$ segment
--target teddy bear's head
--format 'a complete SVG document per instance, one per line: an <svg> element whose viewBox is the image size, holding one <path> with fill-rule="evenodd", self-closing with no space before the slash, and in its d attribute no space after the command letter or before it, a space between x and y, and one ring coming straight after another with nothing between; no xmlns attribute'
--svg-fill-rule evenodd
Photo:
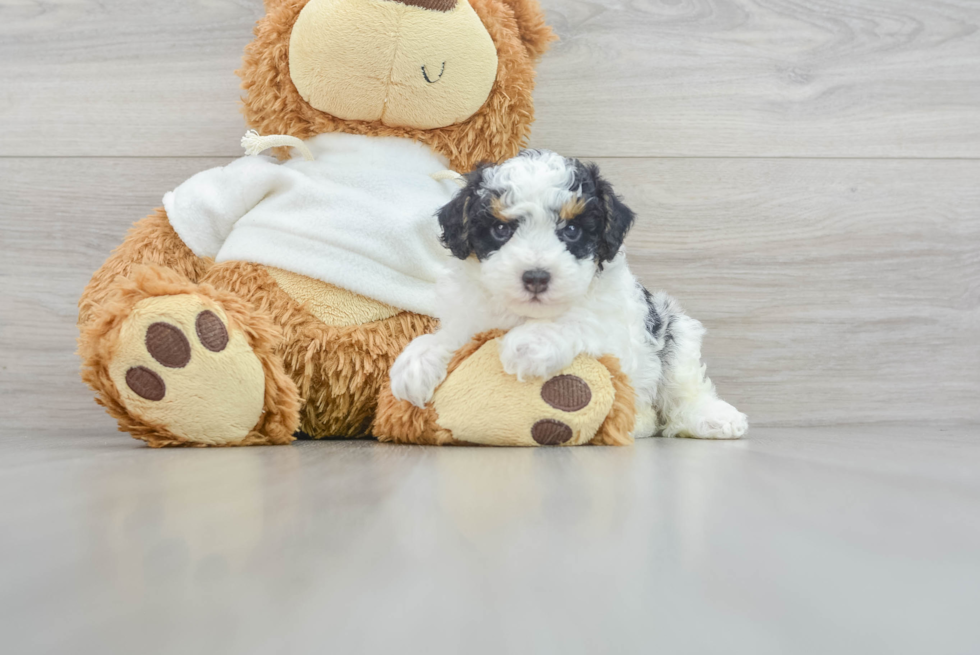
<svg viewBox="0 0 980 655"><path fill-rule="evenodd" d="M408 137L422 142L448 157L456 170L467 171L480 161L497 161L515 155L528 137L533 116L533 64L555 37L545 22L536 0L265 0L266 16L258 22L240 73L245 91L244 112L248 124L264 134L287 134L305 139L326 132Z"/></svg>

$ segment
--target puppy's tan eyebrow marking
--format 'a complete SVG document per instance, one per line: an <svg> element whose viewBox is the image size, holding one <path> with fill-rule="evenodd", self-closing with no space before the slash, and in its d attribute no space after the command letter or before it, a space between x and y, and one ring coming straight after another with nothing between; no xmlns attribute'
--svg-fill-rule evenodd
<svg viewBox="0 0 980 655"><path fill-rule="evenodd" d="M495 218L503 222L508 222L513 219L504 215L504 208L502 202L499 197L494 197L491 201L491 211Z"/></svg>
<svg viewBox="0 0 980 655"><path fill-rule="evenodd" d="M559 215L562 220L570 221L580 215L586 207L587 201L581 197L577 197L565 203L560 210Z"/></svg>

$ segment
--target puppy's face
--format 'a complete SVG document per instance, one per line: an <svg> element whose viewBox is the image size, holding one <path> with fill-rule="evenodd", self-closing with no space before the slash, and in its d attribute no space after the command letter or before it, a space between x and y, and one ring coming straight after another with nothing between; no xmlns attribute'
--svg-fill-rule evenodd
<svg viewBox="0 0 980 655"><path fill-rule="evenodd" d="M603 264L615 257L634 219L634 213L618 199L609 184L599 176L597 167L562 157L552 152L529 150L497 166L481 166L467 177L468 184L439 214L444 243L458 259L478 261L480 282L493 299L515 314L527 317L546 318L560 315L585 294Z"/></svg>

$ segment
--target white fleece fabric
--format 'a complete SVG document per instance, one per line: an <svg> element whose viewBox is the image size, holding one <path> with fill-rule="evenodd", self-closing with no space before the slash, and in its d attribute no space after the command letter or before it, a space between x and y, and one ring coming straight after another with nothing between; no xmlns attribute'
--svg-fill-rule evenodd
<svg viewBox="0 0 980 655"><path fill-rule="evenodd" d="M228 165L199 173L164 196L164 207L177 234L196 255L222 261L245 261L280 268L327 282L396 307L428 315L435 312L435 282L449 255L439 242L440 233L436 213L459 189L452 180L434 181L429 175L447 169L448 161L420 143L403 138L324 133L305 142L316 159L308 162L294 150L293 158L281 163L268 156L246 156Z"/></svg>

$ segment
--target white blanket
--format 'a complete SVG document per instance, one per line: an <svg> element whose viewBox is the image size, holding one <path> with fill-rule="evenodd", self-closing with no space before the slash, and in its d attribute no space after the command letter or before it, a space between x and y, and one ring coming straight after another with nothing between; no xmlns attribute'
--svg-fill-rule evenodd
<svg viewBox="0 0 980 655"><path fill-rule="evenodd" d="M281 268L332 284L403 309L430 315L435 311L434 283L449 253L439 244L439 227L435 214L459 189L451 180L435 181L429 175L447 169L447 160L419 143L407 139L340 134L323 134L305 142L316 159L308 162L298 154L283 164L264 156L246 156L228 165L199 173L165 195L164 205L174 230L196 255L222 261L245 261Z"/></svg>

